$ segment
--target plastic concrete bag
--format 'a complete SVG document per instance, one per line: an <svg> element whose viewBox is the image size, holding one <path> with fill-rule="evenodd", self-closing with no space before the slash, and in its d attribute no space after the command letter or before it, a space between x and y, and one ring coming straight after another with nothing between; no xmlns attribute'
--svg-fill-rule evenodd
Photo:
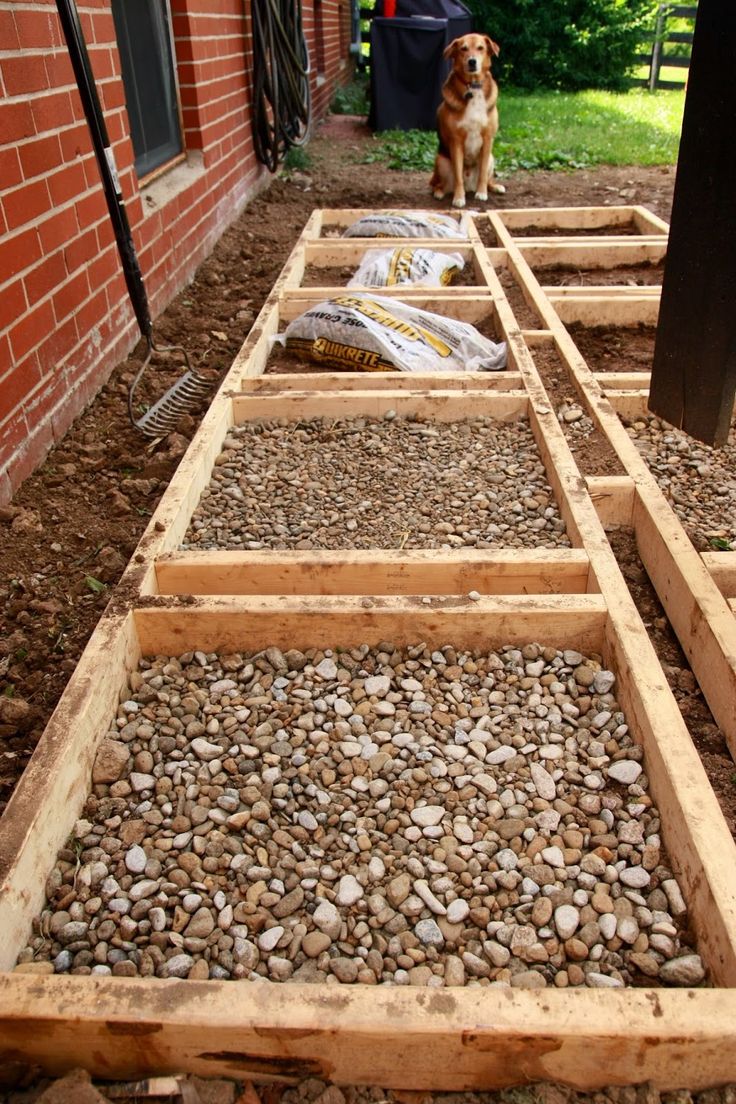
<svg viewBox="0 0 736 1104"><path fill-rule="evenodd" d="M465 261L459 253L443 253L425 248L406 246L388 250L375 249L366 251L352 278L347 284L347 288L364 287L391 287L406 284L417 286L447 286L455 275L465 267Z"/></svg>
<svg viewBox="0 0 736 1104"><path fill-rule="evenodd" d="M391 237L414 238L455 238L468 239L468 234L460 225L457 219L441 212L429 211L401 210L370 213L360 218L343 232L343 237Z"/></svg>
<svg viewBox="0 0 736 1104"><path fill-rule="evenodd" d="M309 309L287 326L285 333L275 339L292 351L325 365L354 371L459 372L497 371L506 367L506 344L493 342L481 335L472 325L419 309L396 299L355 295L345 295L324 301Z"/></svg>

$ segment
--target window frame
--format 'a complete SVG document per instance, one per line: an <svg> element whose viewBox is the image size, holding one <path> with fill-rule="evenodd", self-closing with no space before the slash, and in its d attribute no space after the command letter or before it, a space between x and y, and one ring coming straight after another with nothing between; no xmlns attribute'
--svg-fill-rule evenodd
<svg viewBox="0 0 736 1104"><path fill-rule="evenodd" d="M165 81L170 77L173 100L165 116L170 124L175 124L178 134L180 148L149 168L140 170L137 163L149 155L149 151L138 154L135 149L131 111L129 105L134 99L137 105L141 103L135 70L124 63L124 52L129 54L127 42L122 41L115 15L116 7L124 14L126 6L125 0L111 0L116 42L120 58L120 76L125 94L125 103L129 124L129 136L133 145L134 158L133 167L141 188L186 160L185 132L171 6L170 0L146 0L149 10L155 6L161 12L163 24L163 37L156 36L157 47L163 44L168 56L162 56L160 71ZM133 80L133 88L129 88L129 83L126 79L126 67ZM128 41L130 28L126 18L124 27Z"/></svg>

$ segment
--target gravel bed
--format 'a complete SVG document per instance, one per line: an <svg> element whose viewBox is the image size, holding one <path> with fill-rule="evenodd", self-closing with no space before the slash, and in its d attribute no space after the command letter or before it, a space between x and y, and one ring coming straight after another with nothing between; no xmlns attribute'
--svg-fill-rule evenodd
<svg viewBox="0 0 736 1104"><path fill-rule="evenodd" d="M534 644L481 654L386 643L331 652L269 649L253 655L188 654L141 661L93 765L93 793L46 883L47 903L15 968L24 972L426 986L601 987L701 984L706 972L688 933L684 902L661 845L659 815L651 801L641 758L614 696L615 677L594 657Z"/></svg>
<svg viewBox="0 0 736 1104"><path fill-rule="evenodd" d="M727 444L717 449L704 444L653 416L646 416L625 424L626 428L698 551L736 550L736 425L732 424Z"/></svg>
<svg viewBox="0 0 736 1104"><path fill-rule="evenodd" d="M294 423L277 420L246 424L230 431L181 547L197 549L326 548L570 547L532 432L527 421L501 422L484 417L449 423L397 416L392 411L380 418L312 419Z"/></svg>

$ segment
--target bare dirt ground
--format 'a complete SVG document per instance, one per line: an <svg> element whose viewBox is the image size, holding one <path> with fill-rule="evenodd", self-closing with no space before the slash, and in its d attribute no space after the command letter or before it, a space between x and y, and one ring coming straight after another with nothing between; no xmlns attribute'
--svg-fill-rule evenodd
<svg viewBox="0 0 736 1104"><path fill-rule="evenodd" d="M107 384L36 473L25 482L11 504L0 509L0 811L5 806L84 647L203 413L182 419L178 431L153 447L129 424L125 397L137 363L135 356L114 368ZM362 120L334 116L318 129L308 148L309 167L276 178L267 192L255 200L225 234L193 280L156 322L158 339L187 347L195 364L217 374L230 364L313 208L319 207L441 207L429 195L427 173L396 173L379 164L363 164L363 155L374 139ZM710 774L732 830L736 830L736 799L733 764L637 557L629 535L622 534L615 540L624 573L633 589L683 713ZM506 207L638 203L668 219L675 173L672 168L602 168L567 173L519 172L506 180L507 195L492 197L493 206ZM661 1095L649 1086L584 1095L559 1086L548 1085L490 1094L437 1095L433 1100L469 1104L565 1104L577 1101L658 1104ZM424 1094L392 1094L378 1089L340 1090L312 1081L284 1091L284 1104L358 1104L388 1099L423 1104ZM35 1101L54 1088L58 1101L87 1101L87 1086L35 1081L0 1098L18 1104ZM736 1104L736 1093L730 1088L692 1095L686 1090L661 1097L669 1104ZM199 1100L225 1104L238 1100L258 1104L257 1096L235 1084L218 1082L217 1096L198 1086ZM181 373L179 365L158 369L150 393L159 394ZM272 1089L261 1098L276 1104L281 1095Z"/></svg>

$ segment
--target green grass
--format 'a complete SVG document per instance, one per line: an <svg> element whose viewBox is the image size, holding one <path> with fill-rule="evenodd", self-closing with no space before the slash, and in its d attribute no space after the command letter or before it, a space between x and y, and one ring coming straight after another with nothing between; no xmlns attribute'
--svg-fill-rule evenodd
<svg viewBox="0 0 736 1104"><path fill-rule="evenodd" d="M509 90L502 90L500 105L500 128L494 149L498 174L509 173L519 169L576 169L602 164L643 166L676 163L684 100L682 91L659 91L654 94L638 89L625 93L613 93L596 90L574 93L547 92L526 94ZM391 131L376 136L376 149L367 156L370 161L386 161L392 169L431 170L436 150L436 137L432 132L412 131Z"/></svg>

